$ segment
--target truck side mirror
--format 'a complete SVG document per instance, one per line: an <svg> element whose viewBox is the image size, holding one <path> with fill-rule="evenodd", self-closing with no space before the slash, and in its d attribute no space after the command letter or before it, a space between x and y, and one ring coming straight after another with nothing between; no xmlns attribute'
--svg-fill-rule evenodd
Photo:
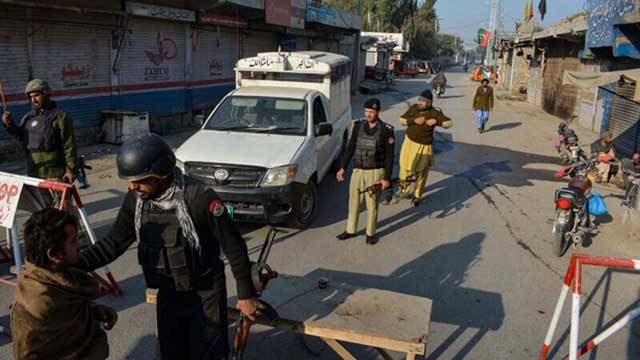
<svg viewBox="0 0 640 360"><path fill-rule="evenodd" d="M315 126L315 136L318 137L327 135L331 135L333 132L333 128L331 124L327 123L322 123Z"/></svg>

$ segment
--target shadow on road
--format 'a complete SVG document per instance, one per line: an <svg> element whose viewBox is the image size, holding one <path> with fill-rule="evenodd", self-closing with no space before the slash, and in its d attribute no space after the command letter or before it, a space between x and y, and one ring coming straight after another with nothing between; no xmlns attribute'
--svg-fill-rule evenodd
<svg viewBox="0 0 640 360"><path fill-rule="evenodd" d="M467 330L475 331L471 339L458 346L460 350L450 359L464 359L487 332L498 330L502 325L505 315L501 294L463 287L467 272L479 261L485 234L477 232L468 235L458 241L439 246L395 270L388 276L384 276L347 272L325 269L318 269L304 276L309 279L327 278L331 282L345 283L359 287L381 289L433 299L432 321L458 326L456 330L442 343L433 350L427 359L437 359L450 347L455 344ZM428 348L432 350L435 344L429 344Z"/></svg>
<svg viewBox="0 0 640 360"><path fill-rule="evenodd" d="M507 123L495 125L494 125L485 131L487 132L494 131L506 130L515 128L520 126L523 124L520 122L513 122L511 123Z"/></svg>
<svg viewBox="0 0 640 360"><path fill-rule="evenodd" d="M593 303L600 308L598 316L596 329L594 334L590 334L586 341L579 346L581 346L594 338L599 333L603 331L634 309L640 306L640 299L634 302L622 310L610 320L605 323L605 318L611 317L611 314L607 314L607 309L612 279L613 274L637 274L632 271L617 269L607 269L600 277L595 285L589 294L585 296L580 309L580 315L581 317L589 305L593 302L596 295L602 286L602 295L601 304ZM627 359L636 359L640 358L640 319L636 319L631 325L631 333L627 345ZM559 352L563 354L567 355L568 351L566 351L570 332L570 328L568 324L560 336L553 339L557 341L549 353L548 359L556 358ZM598 348L596 347L590 352L589 356L590 360L597 360ZM568 312L571 306L569 299L564 305L564 311L562 315L569 317ZM620 331L612 336L621 335Z"/></svg>
<svg viewBox="0 0 640 360"><path fill-rule="evenodd" d="M154 353L155 355L156 340L155 336L151 335L147 335L138 339L133 347L125 357L125 359L144 359L155 358Z"/></svg>
<svg viewBox="0 0 640 360"><path fill-rule="evenodd" d="M505 317L504 307L501 294L463 287L468 272L481 260L482 243L486 237L485 233L474 232L455 242L438 246L401 266L387 276L375 275L319 268L301 277L284 275L276 279L265 294L268 302L286 318L292 317L308 319L322 319L338 308L356 290L362 288L379 289L433 299L431 321L453 325L457 328L440 344L429 344L427 348L432 350L426 359L438 359L452 346L458 349L456 355L447 358L464 360L489 331L496 331L501 328ZM319 290L314 282L321 277L327 278L330 284L348 284L354 290L335 292L329 284L329 290ZM469 340L460 340L467 331L474 333ZM262 351L271 351L259 340L257 344ZM278 331L266 333L265 341ZM231 298L228 303L233 304L236 298ZM326 291L330 291L332 296L327 296ZM285 353L282 358L292 355ZM268 347L277 345L271 342ZM274 338L273 342L280 342Z"/></svg>

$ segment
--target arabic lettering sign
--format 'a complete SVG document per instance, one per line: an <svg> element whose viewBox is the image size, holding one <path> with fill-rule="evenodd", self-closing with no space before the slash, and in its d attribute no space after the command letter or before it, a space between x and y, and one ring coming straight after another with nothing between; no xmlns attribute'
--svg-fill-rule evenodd
<svg viewBox="0 0 640 360"><path fill-rule="evenodd" d="M205 13L200 13L198 16L198 21L202 23L225 26L240 27L244 28L248 27L248 20L238 17L219 14Z"/></svg>
<svg viewBox="0 0 640 360"><path fill-rule="evenodd" d="M17 210L21 192L24 184L19 180L9 177L0 176L0 227L11 228L14 223L15 215Z"/></svg>
<svg viewBox="0 0 640 360"><path fill-rule="evenodd" d="M126 5L127 12L133 15L140 16L158 18L173 20L177 21L194 22L196 21L196 12L189 10L148 4L144 4L132 2L127 2Z"/></svg>
<svg viewBox="0 0 640 360"><path fill-rule="evenodd" d="M300 29L305 29L305 24L306 8L307 4L306 0L291 0L291 8L290 27Z"/></svg>
<svg viewBox="0 0 640 360"><path fill-rule="evenodd" d="M60 73L64 88L73 88L84 87L89 85L89 80L91 75L90 70L88 65L79 65L72 63L67 63L61 67Z"/></svg>
<svg viewBox="0 0 640 360"><path fill-rule="evenodd" d="M336 24L337 11L335 9L312 5L308 5L306 12L306 21L319 23L331 26L335 26Z"/></svg>

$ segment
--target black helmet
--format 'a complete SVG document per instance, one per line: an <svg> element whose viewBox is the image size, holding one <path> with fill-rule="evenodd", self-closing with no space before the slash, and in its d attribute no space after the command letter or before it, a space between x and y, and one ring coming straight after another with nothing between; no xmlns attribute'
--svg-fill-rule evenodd
<svg viewBox="0 0 640 360"><path fill-rule="evenodd" d="M149 177L167 178L172 173L176 165L176 159L172 149L160 136L149 133L134 137L123 144L117 155L118 176L123 179L130 181L137 181Z"/></svg>
<svg viewBox="0 0 640 360"><path fill-rule="evenodd" d="M560 131L564 131L568 126L565 122L561 122L558 127Z"/></svg>

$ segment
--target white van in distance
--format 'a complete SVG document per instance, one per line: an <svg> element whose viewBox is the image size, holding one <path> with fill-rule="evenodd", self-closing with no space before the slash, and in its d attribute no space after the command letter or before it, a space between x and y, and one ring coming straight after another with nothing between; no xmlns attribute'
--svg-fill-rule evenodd
<svg viewBox="0 0 640 360"><path fill-rule="evenodd" d="M254 57L239 60L236 66L236 89L225 96L205 121L202 128L177 149L178 166L187 174L210 185L224 201L229 212L235 220L277 223L286 223L292 227L303 228L310 225L317 211L318 201L317 185L330 170L337 170L346 147L351 121L350 88L351 61L345 56L322 52L295 52L291 53L261 53Z"/></svg>

